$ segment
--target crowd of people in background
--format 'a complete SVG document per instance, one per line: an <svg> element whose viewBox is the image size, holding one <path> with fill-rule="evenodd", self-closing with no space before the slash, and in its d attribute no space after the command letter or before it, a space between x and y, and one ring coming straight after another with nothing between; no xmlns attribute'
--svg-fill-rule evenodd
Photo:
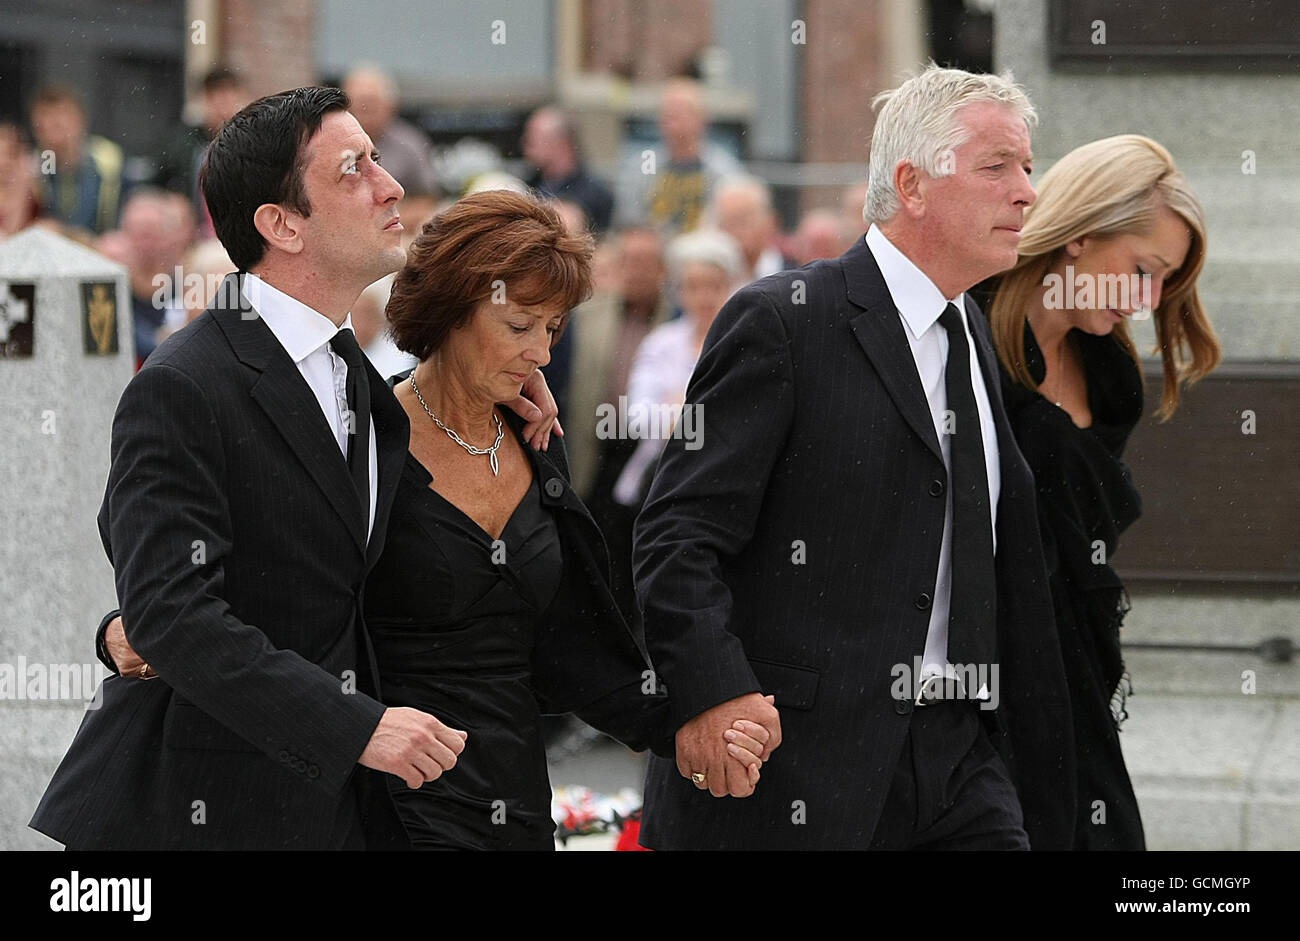
<svg viewBox="0 0 1300 941"><path fill-rule="evenodd" d="M767 181L745 172L737 158L713 141L699 85L687 77L665 83L658 109L659 144L629 161L607 184L585 161L576 117L557 105L544 105L527 117L519 145L524 167L516 174L489 147L461 143L456 150L474 156L440 175L438 155L425 132L401 118L398 85L380 66L360 63L340 81L355 115L380 152L381 162L405 190L400 207L408 247L426 221L460 197L492 188L531 192L550 200L570 228L595 236L594 296L576 310L546 372L566 422L575 485L601 521L616 558L615 586L630 615L634 615L629 560L632 522L661 441L601 440L594 416L600 403L679 405L708 325L732 292L752 280L821 258L836 257L865 232L862 214L866 183L845 187L838 208L812 208L784 232ZM182 126L162 152L154 156L151 182L127 185L122 146L89 132L93 122L77 89L52 83L39 89L30 105L30 128L0 122L0 239L35 224L51 228L122 264L128 273L137 366L171 333L204 311L221 276L236 269L216 237L199 189L199 173L207 146L223 124L253 98L239 73L220 66L202 77L199 122ZM393 278L389 276L364 291L352 314L359 342L380 373L391 376L414 363L392 343L385 314Z"/></svg>

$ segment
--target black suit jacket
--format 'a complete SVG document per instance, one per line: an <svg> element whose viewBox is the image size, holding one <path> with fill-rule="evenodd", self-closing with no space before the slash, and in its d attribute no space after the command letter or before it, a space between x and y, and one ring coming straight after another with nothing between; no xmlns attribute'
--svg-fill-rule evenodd
<svg viewBox="0 0 1300 941"><path fill-rule="evenodd" d="M125 389L114 420L111 468L99 524L131 645L160 675L153 681L108 677L99 709L88 713L34 815L31 826L74 848L319 848L335 846L371 790L370 772L356 764L381 716L373 658L361 616L365 576L382 550L388 515L410 434L406 415L378 373L367 363L377 450L378 496L371 539L340 450L310 388L266 324L244 308L232 274L210 309L160 347ZM383 827L396 823L386 802L375 802L387 814Z"/></svg>
<svg viewBox="0 0 1300 941"><path fill-rule="evenodd" d="M634 565L650 656L669 686L670 702L680 723L719 703L753 691L775 694L785 736L751 798L716 800L680 776L673 762L653 758L647 779L642 841L653 848L868 848L898 761L913 705L891 695L892 670L924 652L945 512L946 468L902 322L867 244L862 238L843 256L765 278L741 290L725 306L708 334L686 401L702 410L703 440L695 451L682 439L669 440L636 528ZM1000 395L999 376L987 322L972 301L966 308L997 427L1001 474L997 535L999 709L981 713L1016 782L1034 848L1069 848L1073 815L1073 762L1068 701L1039 537L1032 476L1011 434Z"/></svg>

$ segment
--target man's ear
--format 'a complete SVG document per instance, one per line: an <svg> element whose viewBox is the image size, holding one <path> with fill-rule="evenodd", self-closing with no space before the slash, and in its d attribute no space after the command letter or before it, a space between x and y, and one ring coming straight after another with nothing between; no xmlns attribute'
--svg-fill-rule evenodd
<svg viewBox="0 0 1300 941"><path fill-rule="evenodd" d="M915 219L924 213L925 201L922 190L923 172L908 161L901 161L895 166L894 177L894 185L903 211Z"/></svg>
<svg viewBox="0 0 1300 941"><path fill-rule="evenodd" d="M269 246L290 254L300 253L304 246L302 231L302 217L278 204L263 204L255 211L253 219L255 227Z"/></svg>

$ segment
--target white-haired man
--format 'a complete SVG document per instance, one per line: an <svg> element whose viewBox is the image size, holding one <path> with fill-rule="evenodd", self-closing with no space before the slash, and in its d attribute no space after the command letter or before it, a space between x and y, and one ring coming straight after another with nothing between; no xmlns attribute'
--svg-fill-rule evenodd
<svg viewBox="0 0 1300 941"><path fill-rule="evenodd" d="M1036 197L1029 181L1033 108L1009 78L932 67L884 95L871 146L868 233L841 257L768 277L743 288L725 305L709 332L686 397L702 424L694 449L669 439L635 531L634 567L649 651L679 719L677 762L651 760L641 840L652 848L1026 849L1070 847L1074 803L1070 715L1037 524L1033 481L1005 419L989 325L965 291L1015 262L1022 215ZM782 746L748 801L711 800L733 773L716 741L742 717L779 729ZM778 727L762 694L774 694Z"/></svg>

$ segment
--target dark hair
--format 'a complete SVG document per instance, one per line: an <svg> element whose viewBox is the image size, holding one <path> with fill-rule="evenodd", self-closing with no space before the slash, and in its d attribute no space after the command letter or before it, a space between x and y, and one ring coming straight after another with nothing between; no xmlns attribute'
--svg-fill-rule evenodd
<svg viewBox="0 0 1300 941"><path fill-rule="evenodd" d="M302 182L306 144L319 129L325 114L349 108L347 96L337 88L317 86L295 89L258 99L241 110L225 124L207 150L200 173L200 186L219 239L239 271L246 271L262 259L267 244L253 223L254 212L263 204L278 204L307 217L312 211Z"/></svg>
<svg viewBox="0 0 1300 941"><path fill-rule="evenodd" d="M233 69L223 66L219 66L210 70L203 76L201 84L204 92L210 93L225 87L243 88L243 82L241 76Z"/></svg>
<svg viewBox="0 0 1300 941"><path fill-rule="evenodd" d="M406 265L396 276L386 310L395 343L402 350L423 361L442 346L451 330L468 323L479 303L493 294L495 281L506 282L508 299L524 306L551 304L565 311L566 317L552 339L552 348L563 333L569 311L591 295L592 236L569 233L557 211L537 199L509 191L493 190L466 196L427 222L410 248Z"/></svg>

